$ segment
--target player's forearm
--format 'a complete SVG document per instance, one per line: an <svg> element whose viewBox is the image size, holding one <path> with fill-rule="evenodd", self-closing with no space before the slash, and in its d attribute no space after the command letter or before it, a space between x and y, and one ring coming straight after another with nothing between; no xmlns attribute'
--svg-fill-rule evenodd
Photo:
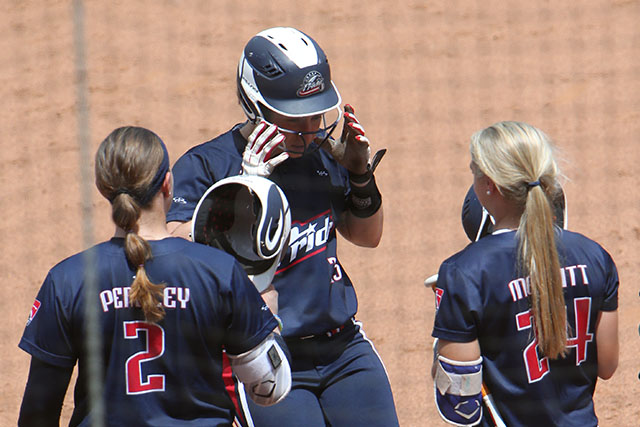
<svg viewBox="0 0 640 427"><path fill-rule="evenodd" d="M18 426L22 427L39 426L37 427L58 426L64 397L74 368L62 368L41 361L36 358L32 357L28 379L19 414Z"/></svg>
<svg viewBox="0 0 640 427"><path fill-rule="evenodd" d="M367 247L376 247L379 243L382 235L383 227L383 217L382 196L377 186L375 178L371 171L361 175L354 175L350 173L349 177L351 188L351 192L347 201L348 209L343 218L342 225L339 229L340 233L348 240L357 245Z"/></svg>
<svg viewBox="0 0 640 427"><path fill-rule="evenodd" d="M618 366L619 354L618 325L618 315L617 310L608 312L600 312L596 328L596 340L598 359L598 376L603 379L608 379L612 377Z"/></svg>
<svg viewBox="0 0 640 427"><path fill-rule="evenodd" d="M376 213L366 218L359 217L348 211L345 215L343 223L338 229L341 234L349 241L359 246L368 247L372 248L377 247L381 239L383 230L383 208L381 205Z"/></svg>

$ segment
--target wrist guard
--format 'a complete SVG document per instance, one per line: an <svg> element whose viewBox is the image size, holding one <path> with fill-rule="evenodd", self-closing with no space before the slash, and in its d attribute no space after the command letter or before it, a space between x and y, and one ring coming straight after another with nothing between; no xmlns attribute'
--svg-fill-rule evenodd
<svg viewBox="0 0 640 427"><path fill-rule="evenodd" d="M385 153L387 149L382 149L375 153L372 161L367 170L364 174L357 174L349 173L349 179L352 184L349 199L349 210L356 216L362 218L366 218L376 214L382 203L381 195L378 189L375 181L374 172Z"/></svg>
<svg viewBox="0 0 640 427"><path fill-rule="evenodd" d="M351 190L348 202L350 211L357 217L362 218L366 218L375 214L379 209L382 203L381 195L376 184L374 175L365 174L367 177L366 185L362 186L351 185ZM358 180L362 180L363 175L358 175L354 176L350 175L350 181L353 183L358 183Z"/></svg>

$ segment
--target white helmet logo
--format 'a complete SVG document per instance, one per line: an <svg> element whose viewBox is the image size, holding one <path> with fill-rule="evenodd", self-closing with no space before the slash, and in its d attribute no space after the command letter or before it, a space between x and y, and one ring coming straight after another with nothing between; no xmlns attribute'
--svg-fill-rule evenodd
<svg viewBox="0 0 640 427"><path fill-rule="evenodd" d="M270 252L276 250L282 235L284 226L283 221L282 211L280 211L276 230L272 239L269 236L268 231L271 229L273 218L270 218L268 224L266 228L267 234L265 237L265 248Z"/></svg>
<svg viewBox="0 0 640 427"><path fill-rule="evenodd" d="M315 70L308 72L304 78L302 84L297 92L297 96L303 97L311 95L320 92L324 90L324 79L321 73Z"/></svg>

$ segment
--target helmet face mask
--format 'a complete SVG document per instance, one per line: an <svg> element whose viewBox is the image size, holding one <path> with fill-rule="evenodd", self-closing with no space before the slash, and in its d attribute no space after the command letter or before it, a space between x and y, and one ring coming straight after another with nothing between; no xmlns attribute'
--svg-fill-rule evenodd
<svg viewBox="0 0 640 427"><path fill-rule="evenodd" d="M234 256L243 267L260 292L270 285L280 260L287 248L291 223L290 211L287 199L279 187L268 179L256 176L234 176L220 180L206 191L196 207L192 222L192 236L194 241L218 248Z"/></svg>
<svg viewBox="0 0 640 427"><path fill-rule="evenodd" d="M303 118L319 115L323 116L323 126L316 132L304 132L283 128L282 132L296 134L302 137L311 133L330 134L337 125L341 117L340 105L341 101L340 95L331 79L329 63L323 51L315 41L305 34L293 28L283 27L275 27L260 32L248 42L243 51L238 65L237 90L239 101L248 119L254 123L262 119L269 121L269 111L290 118ZM324 117L328 112L330 117Z"/></svg>

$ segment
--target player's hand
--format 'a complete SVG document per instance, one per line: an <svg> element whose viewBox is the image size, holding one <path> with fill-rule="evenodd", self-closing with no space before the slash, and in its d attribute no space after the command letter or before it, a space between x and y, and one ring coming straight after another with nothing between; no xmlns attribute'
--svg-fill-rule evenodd
<svg viewBox="0 0 640 427"><path fill-rule="evenodd" d="M279 296L278 292L272 284L260 293L264 301L267 305L273 314L278 315L278 296Z"/></svg>
<svg viewBox="0 0 640 427"><path fill-rule="evenodd" d="M263 177L269 177L277 165L283 162L289 157L288 153L284 152L273 158L270 158L273 151L284 141L285 137L283 134L279 133L276 125L269 125L265 122L261 121L249 136L248 141L243 154L242 167L242 175L255 175Z"/></svg>
<svg viewBox="0 0 640 427"><path fill-rule="evenodd" d="M368 138L365 135L364 129L355 116L353 107L348 104L344 106L344 120L343 129L340 141L328 140L329 145L323 144L323 148L331 154L337 162L343 166L350 172L356 175L361 175L367 173L370 157L370 147Z"/></svg>

